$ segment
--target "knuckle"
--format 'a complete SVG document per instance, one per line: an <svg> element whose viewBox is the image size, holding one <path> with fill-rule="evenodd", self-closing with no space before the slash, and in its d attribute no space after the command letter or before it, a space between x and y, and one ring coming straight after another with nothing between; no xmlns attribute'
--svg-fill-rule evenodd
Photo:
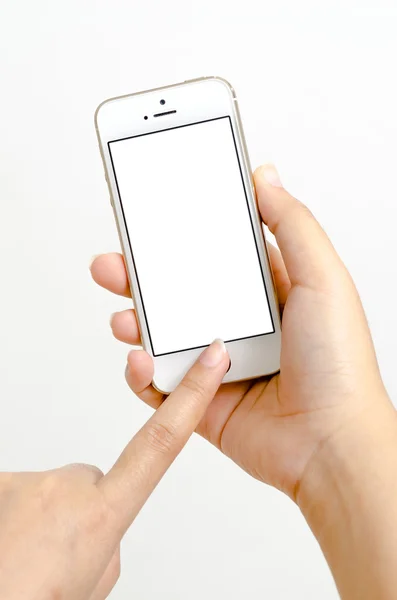
<svg viewBox="0 0 397 600"><path fill-rule="evenodd" d="M148 428L146 432L146 441L149 447L157 452L166 454L170 452L178 442L177 436L175 430L171 426L160 423L153 423Z"/></svg>
<svg viewBox="0 0 397 600"><path fill-rule="evenodd" d="M304 217L308 217L314 220L315 220L315 218L313 214L309 208L302 202L299 200L295 199L295 210L298 212L296 213L301 215Z"/></svg>
<svg viewBox="0 0 397 600"><path fill-rule="evenodd" d="M101 479L104 475L104 473L100 468L95 465L87 464L82 465L82 466L85 472L93 476L97 479Z"/></svg>
<svg viewBox="0 0 397 600"><path fill-rule="evenodd" d="M44 476L36 488L35 495L37 503L38 503L43 511L46 511L58 503L59 498L63 496L65 491L62 480L52 473Z"/></svg>
<svg viewBox="0 0 397 600"><path fill-rule="evenodd" d="M104 475L103 471L96 466L91 464L81 463L72 463L61 469L63 477L67 474L71 476L81 476L85 478L101 479Z"/></svg>

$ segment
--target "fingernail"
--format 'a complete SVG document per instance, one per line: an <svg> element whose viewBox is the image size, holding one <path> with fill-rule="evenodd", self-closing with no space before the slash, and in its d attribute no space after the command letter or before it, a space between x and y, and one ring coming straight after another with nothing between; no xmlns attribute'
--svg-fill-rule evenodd
<svg viewBox="0 0 397 600"><path fill-rule="evenodd" d="M95 260L99 255L100 257L100 254L97 254L92 256L89 262L89 269L91 270L92 265Z"/></svg>
<svg viewBox="0 0 397 600"><path fill-rule="evenodd" d="M275 187L283 187L278 173L276 169L273 165L265 165L263 168L262 173L263 177L267 183Z"/></svg>
<svg viewBox="0 0 397 600"><path fill-rule="evenodd" d="M205 366L211 368L215 367L221 363L225 356L227 352L226 347L224 343L221 339L216 339L203 351L198 361Z"/></svg>

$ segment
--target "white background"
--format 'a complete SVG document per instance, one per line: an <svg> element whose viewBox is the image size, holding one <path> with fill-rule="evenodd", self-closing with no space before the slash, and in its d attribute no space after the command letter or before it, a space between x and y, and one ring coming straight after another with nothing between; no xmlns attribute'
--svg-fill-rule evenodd
<svg viewBox="0 0 397 600"><path fill-rule="evenodd" d="M91 254L119 248L93 127L93 110L103 98L211 73L228 78L237 89L253 165L270 160L277 164L285 185L309 205L331 236L357 282L372 329L385 381L392 397L396 398L397 315L396 310L396 199L397 101L395 58L397 54L397 8L394 0L257 1L119 0L71 0L67 2L2 0L0 20L1 111L0 116L0 241L1 249L0 466L6 469L42 469L74 461L92 462L105 469L151 412L130 394L122 378L127 348L112 340L107 320L110 312L129 306L129 301L113 298L90 282L88 264ZM123 543L123 575L111 599L176 600L263 598L328 600L337 598L325 561L296 507L279 493L251 479L202 440L194 438L142 512Z"/></svg>
<svg viewBox="0 0 397 600"><path fill-rule="evenodd" d="M274 330L272 323L243 184L233 138L230 119L226 117L207 122L117 141L109 145L137 272L146 316L155 355L202 346L209 344L216 338L229 341L266 333Z"/></svg>

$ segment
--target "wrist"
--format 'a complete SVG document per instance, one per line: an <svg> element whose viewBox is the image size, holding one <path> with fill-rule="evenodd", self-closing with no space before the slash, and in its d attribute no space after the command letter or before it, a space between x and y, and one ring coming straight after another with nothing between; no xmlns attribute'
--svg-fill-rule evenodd
<svg viewBox="0 0 397 600"><path fill-rule="evenodd" d="M364 497L369 497L382 492L383 484L391 478L397 478L397 414L387 396L379 398L372 404L353 416L346 417L345 423L320 444L307 465L296 494L296 501L309 525L318 538L338 517L340 511L357 510L357 503L361 504Z"/></svg>
<svg viewBox="0 0 397 600"><path fill-rule="evenodd" d="M342 598L359 598L363 600L376 598L391 598L390 590L397 587L397 573L395 567L395 557L397 553L397 538L393 524L397 519L397 506L395 500L397 493L397 420L396 411L388 399L379 396L373 406L362 411L355 418L351 418L321 445L308 464L297 494L297 503L319 543L330 567Z"/></svg>

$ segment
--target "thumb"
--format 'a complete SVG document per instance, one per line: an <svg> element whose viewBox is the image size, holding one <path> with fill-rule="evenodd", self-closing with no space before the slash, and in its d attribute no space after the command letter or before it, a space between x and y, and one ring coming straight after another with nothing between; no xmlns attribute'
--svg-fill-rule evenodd
<svg viewBox="0 0 397 600"><path fill-rule="evenodd" d="M276 169L273 165L265 165L258 168L254 174L254 179L260 213L264 222L275 236L284 260L291 284L318 289L329 288L334 280L335 268L340 268L342 263L327 235L307 207L288 193L283 187Z"/></svg>

